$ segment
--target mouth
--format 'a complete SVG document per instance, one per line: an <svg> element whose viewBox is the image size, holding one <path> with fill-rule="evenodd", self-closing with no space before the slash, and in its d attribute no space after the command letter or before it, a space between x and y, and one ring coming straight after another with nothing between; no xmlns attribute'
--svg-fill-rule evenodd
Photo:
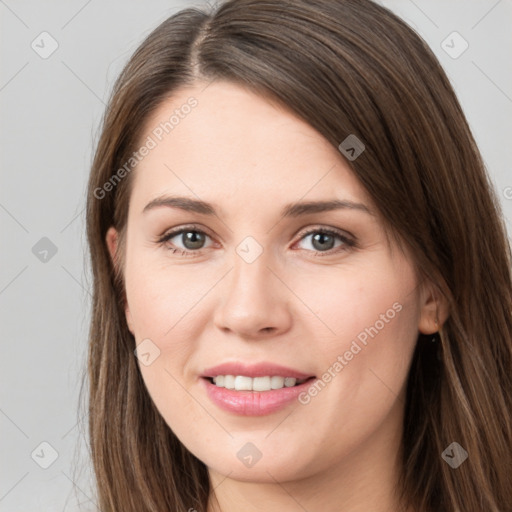
<svg viewBox="0 0 512 512"><path fill-rule="evenodd" d="M216 376L201 376L200 380L204 385L205 393L215 405L226 412L240 416L264 416L279 412L285 408L297 403L298 397L308 389L312 381L317 378L313 376L298 377L286 377L282 375L262 375L251 377L246 375L214 374Z"/></svg>
<svg viewBox="0 0 512 512"><path fill-rule="evenodd" d="M214 377L201 377L219 388L223 388L234 391L251 391L262 392L282 389L300 386L305 383L316 378L315 376L303 378L287 377L277 375L252 377L243 375L218 375Z"/></svg>
<svg viewBox="0 0 512 512"><path fill-rule="evenodd" d="M240 385L240 390L248 388L249 384L254 384L258 387L263 386L273 390L272 385L279 387L292 387L298 383L302 383L306 380L313 377L311 373L306 373L297 369L266 361L255 363L248 363L241 360L228 361L213 367L206 369L199 375L204 378L212 379L210 382L220 387L225 387L229 389L236 389Z"/></svg>
<svg viewBox="0 0 512 512"><path fill-rule="evenodd" d="M216 366L204 369L200 376L207 394L211 401L225 411L244 416L261 416L274 413L294 403L299 395L307 390L316 376L298 369L274 363L269 361L249 362L243 358L236 360L227 361Z"/></svg>

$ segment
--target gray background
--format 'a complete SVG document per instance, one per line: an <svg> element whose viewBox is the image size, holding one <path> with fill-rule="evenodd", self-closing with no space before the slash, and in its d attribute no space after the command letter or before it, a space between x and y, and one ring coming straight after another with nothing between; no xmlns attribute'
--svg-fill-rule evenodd
<svg viewBox="0 0 512 512"><path fill-rule="evenodd" d="M90 488L91 473L78 406L81 374L85 370L87 333L90 308L90 283L84 229L84 203L86 182L99 124L110 89L121 68L143 38L169 15L184 7L202 4L194 1L155 0L151 2L82 0L24 1L0 0L1 47L0 78L1 162L0 219L3 241L0 253L0 309L2 328L0 419L0 510L5 512L58 511L97 510ZM508 227L512 218L512 176L510 171L512 130L512 35L511 30L512 0L385 0L380 1L407 21L430 44L453 83L502 202ZM453 52L460 52L462 41L448 37L455 30L470 44L466 51L453 59L441 45ZM48 58L41 58L52 49L53 39L59 46Z"/></svg>

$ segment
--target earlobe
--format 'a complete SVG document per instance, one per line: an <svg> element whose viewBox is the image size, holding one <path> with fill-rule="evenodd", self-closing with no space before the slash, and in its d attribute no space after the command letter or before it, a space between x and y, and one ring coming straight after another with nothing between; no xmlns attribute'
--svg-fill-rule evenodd
<svg viewBox="0 0 512 512"><path fill-rule="evenodd" d="M135 334L132 326L132 322L131 315L128 305L126 305L125 311L125 315L128 328L132 335L135 336Z"/></svg>
<svg viewBox="0 0 512 512"><path fill-rule="evenodd" d="M421 296L421 309L418 327L419 332L422 334L429 335L438 332L448 317L448 305L446 299L441 294L434 291L434 288L431 284L424 287Z"/></svg>

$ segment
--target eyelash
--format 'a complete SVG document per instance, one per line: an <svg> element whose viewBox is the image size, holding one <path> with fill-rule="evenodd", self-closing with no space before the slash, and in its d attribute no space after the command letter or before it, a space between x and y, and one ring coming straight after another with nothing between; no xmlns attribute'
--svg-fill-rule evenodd
<svg viewBox="0 0 512 512"><path fill-rule="evenodd" d="M308 252L314 252L316 257L322 257L346 251L357 246L356 241L333 229L321 228L315 228L301 234L299 241L309 235L319 233L336 237L342 241L345 247L334 248L327 251L309 251L305 249ZM188 226L182 227L166 233L156 241L160 246L165 246L168 241L178 235L188 232L193 232L205 235L209 237L207 233L197 227L197 226L192 225ZM178 248L169 248L173 254L180 250L180 256L192 257L201 255L203 250L204 249L192 250L186 250Z"/></svg>

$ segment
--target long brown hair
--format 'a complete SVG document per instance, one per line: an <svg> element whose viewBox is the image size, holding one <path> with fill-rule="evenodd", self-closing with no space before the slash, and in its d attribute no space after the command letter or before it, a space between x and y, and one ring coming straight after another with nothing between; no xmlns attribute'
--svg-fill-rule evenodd
<svg viewBox="0 0 512 512"><path fill-rule="evenodd" d="M135 340L127 328L124 310L123 264L113 265L104 239L111 225L121 233L120 258L121 263L133 169L110 187L104 187L136 151L146 119L178 87L220 79L239 84L292 110L336 147L350 134L356 134L367 148L350 166L370 195L394 234L409 249L420 275L430 280L448 301L451 314L439 332L437 345L424 340L420 334L409 374L405 410L401 475L397 490L403 502L419 512L503 512L512 510L512 341L512 307L511 256L501 211L475 142L450 82L427 44L396 15L370 0L227 0L206 11L191 8L180 11L159 25L136 50L115 84L105 115L90 175L87 204L87 230L93 276L93 295L89 353L89 433L99 504L102 512L206 511L211 488L206 466L182 445L156 409L146 389L134 357ZM454 441L468 452L468 459L455 470L440 455Z"/></svg>

